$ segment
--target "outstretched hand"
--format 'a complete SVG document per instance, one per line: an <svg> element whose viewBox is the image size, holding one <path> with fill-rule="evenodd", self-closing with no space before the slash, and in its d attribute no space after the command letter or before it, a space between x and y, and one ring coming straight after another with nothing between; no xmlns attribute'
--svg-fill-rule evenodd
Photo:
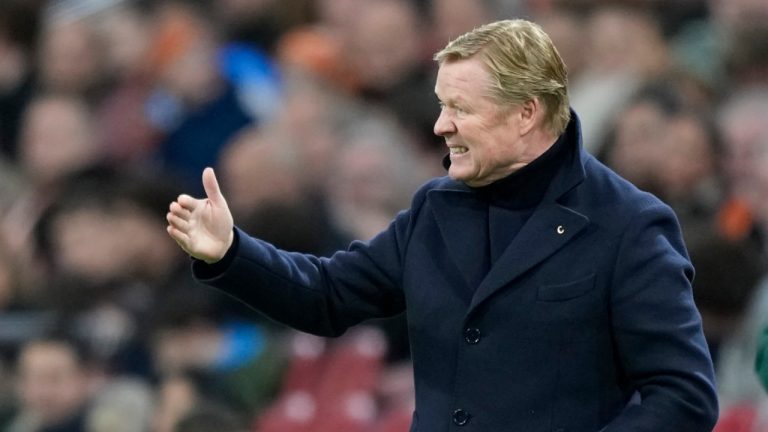
<svg viewBox="0 0 768 432"><path fill-rule="evenodd" d="M214 263L223 258L233 242L233 219L225 199L222 194L214 172L212 168L206 168L203 172L202 179L207 199L197 199L185 194L180 195L176 200L170 204L170 210L167 214L168 227L167 231L185 252L194 257L209 263Z"/></svg>

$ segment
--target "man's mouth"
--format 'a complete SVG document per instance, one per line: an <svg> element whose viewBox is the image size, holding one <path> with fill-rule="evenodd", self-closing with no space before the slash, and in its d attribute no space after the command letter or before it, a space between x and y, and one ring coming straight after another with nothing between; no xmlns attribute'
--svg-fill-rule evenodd
<svg viewBox="0 0 768 432"><path fill-rule="evenodd" d="M449 151L451 155L462 154L466 153L469 149L466 147L461 146L457 146L455 147L451 147L450 146Z"/></svg>

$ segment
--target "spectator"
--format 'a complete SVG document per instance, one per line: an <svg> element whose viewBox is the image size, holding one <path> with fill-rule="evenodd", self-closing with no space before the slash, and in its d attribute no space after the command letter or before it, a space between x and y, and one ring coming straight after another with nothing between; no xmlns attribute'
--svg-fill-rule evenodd
<svg viewBox="0 0 768 432"><path fill-rule="evenodd" d="M763 389L755 372L755 366L761 334L768 324L768 284L763 270L763 275L754 288L746 309L730 337L721 341L718 352L718 395L721 402L723 421L727 420L731 412L738 414L751 421L751 425L747 422L746 430L764 430L768 425L768 396Z"/></svg>
<svg viewBox="0 0 768 432"><path fill-rule="evenodd" d="M155 84L155 73L150 62L150 51L155 35L153 8L134 1L122 1L116 6L101 12L94 19L95 30L104 47L104 66L111 79L110 85L97 109L99 141L105 146L106 156L110 163L121 165L134 165L145 164L159 143L161 135L150 123L146 109L147 101Z"/></svg>
<svg viewBox="0 0 768 432"><path fill-rule="evenodd" d="M173 432L181 419L189 415L202 396L199 389L192 378L184 375L171 375L163 378L158 387L158 392L155 412L153 417L151 430L154 432Z"/></svg>
<svg viewBox="0 0 768 432"><path fill-rule="evenodd" d="M76 343L65 339L51 338L27 342L20 352L17 364L18 384L17 391L19 404L16 415L8 427L11 432L84 432L86 415L93 392L93 374L87 355Z"/></svg>
<svg viewBox="0 0 768 432"><path fill-rule="evenodd" d="M269 0L248 1L238 0L217 0L210 2L210 8L213 12L215 19L215 23L222 31L225 40L244 43L268 53L273 53L277 42L285 31L292 28L306 23L310 18L311 9L315 1L307 0L291 0L287 1Z"/></svg>
<svg viewBox="0 0 768 432"><path fill-rule="evenodd" d="M4 1L0 5L0 154L14 161L16 157L18 135L21 116L33 91L34 47L38 25L37 4L33 2L15 1Z"/></svg>
<svg viewBox="0 0 768 432"><path fill-rule="evenodd" d="M173 242L158 241L154 233L158 230L157 205L166 197L175 195L159 181L148 187L147 179L107 169L94 169L62 181L61 197L52 205L37 228L40 256L45 258L49 270L43 304L61 316L66 327L88 344L94 355L113 371L147 376L151 373L145 336L149 331L149 322L164 294L173 291L185 263L182 255L175 251Z"/></svg>
<svg viewBox="0 0 768 432"><path fill-rule="evenodd" d="M721 168L722 144L717 130L713 122L705 115L694 111L686 110L668 119L666 130L660 142L662 156L655 172L655 176L660 187L660 197L673 207L681 221L687 239L692 240L696 237L708 237L715 229L715 217L724 200L725 193Z"/></svg>
<svg viewBox="0 0 768 432"><path fill-rule="evenodd" d="M174 302L166 302L156 316L151 337L152 364L155 368L155 374L170 383L168 390L174 392L183 389L196 391L183 393L191 397L204 390L206 399L217 401L238 410L255 415L269 403L279 387L285 356L280 327L266 320L246 321L229 311L223 301L232 299L215 296L199 287L187 287L186 292L178 292L176 297L166 299ZM161 408L158 416L163 419L169 412ZM169 409L177 402L168 399ZM178 378L183 378L184 385L180 387ZM172 423L166 418L165 425Z"/></svg>
<svg viewBox="0 0 768 432"><path fill-rule="evenodd" d="M666 133L668 119L678 114L682 108L680 99L675 91L667 86L651 85L638 91L616 116L614 128L609 135L607 141L602 147L602 160L619 174L640 188L660 195L663 194L663 188L655 174L665 156L662 147L662 140Z"/></svg>
<svg viewBox="0 0 768 432"><path fill-rule="evenodd" d="M86 423L86 431L91 432L149 432L155 403L153 390L147 382L133 377L113 377L96 392Z"/></svg>
<svg viewBox="0 0 768 432"><path fill-rule="evenodd" d="M429 3L429 17L432 25L431 34L432 41L426 49L435 51L444 45L446 41L451 40L470 30L499 17L492 6L493 2L484 0L471 2L460 0L434 0Z"/></svg>
<svg viewBox="0 0 768 432"><path fill-rule="evenodd" d="M95 29L88 17L78 14L76 7L67 7L66 3L56 4L52 2L47 9L42 21L37 63L39 71L38 86L45 92L68 94L72 96L85 98L89 103L96 103L100 101L107 83L106 79L104 57L96 37Z"/></svg>
<svg viewBox="0 0 768 432"><path fill-rule="evenodd" d="M296 203L302 199L303 187L300 156L294 144L268 129L248 128L237 135L226 147L222 156L220 165L226 174L223 181L227 190L231 191L233 212L244 219L249 217L260 208L273 202Z"/></svg>
<svg viewBox="0 0 768 432"><path fill-rule="evenodd" d="M536 18L552 38L568 69L569 80L573 82L579 81L581 74L589 63L588 50L582 42L587 35L586 21L588 17L583 12L579 12L578 7L559 7L550 9Z"/></svg>
<svg viewBox="0 0 768 432"><path fill-rule="evenodd" d="M262 130L251 128L238 135L226 148L222 157L221 166L224 172L223 181L227 190L231 191L233 211L243 220L245 225L269 239L282 248L323 255L329 255L345 245L345 238L307 188L308 178L303 170L305 162L300 153L299 144L280 134L276 127L268 127Z"/></svg>
<svg viewBox="0 0 768 432"><path fill-rule="evenodd" d="M232 136L253 121L241 104L233 87L222 77L217 60L220 43L210 22L205 19L202 11L179 1L169 1L158 9L159 30L151 55L159 78L159 87L149 101L150 119L164 135L157 152L157 158L162 169L188 187L200 188L195 180L199 170L206 166L216 165L221 150Z"/></svg>
<svg viewBox="0 0 768 432"><path fill-rule="evenodd" d="M28 266L24 270L24 280L33 281L44 277L45 269L38 260L33 234L35 226L46 210L56 198L64 178L101 160L102 153L95 136L94 120L90 108L79 97L67 95L43 94L32 100L24 114L19 152L19 165L23 180L22 190L2 217L0 228L12 253ZM39 280L31 285L45 285L45 280Z"/></svg>
<svg viewBox="0 0 768 432"><path fill-rule="evenodd" d="M418 24L421 15L412 2L404 0L369 0L368 4L352 22L351 39L348 46L350 63L358 78L358 93L366 103L389 109L407 130L418 139L415 143L419 149L434 149L438 143L432 131L432 123L438 112L436 104L429 102L434 100L433 66L429 61L428 53L423 43L428 34Z"/></svg>
<svg viewBox="0 0 768 432"><path fill-rule="evenodd" d="M730 201L723 206L720 216L720 228L726 236L736 239L748 238L762 253L764 257L768 256L765 240L765 232L768 226L768 205L766 205L766 184L768 184L765 173L768 162L768 124L765 120L768 115L768 90L762 87L755 87L736 93L722 105L720 115L720 122L723 133L725 148L725 164Z"/></svg>
<svg viewBox="0 0 768 432"><path fill-rule="evenodd" d="M765 2L752 0L707 0L709 14L701 19L691 21L680 28L673 36L670 46L677 63L706 81L722 95L738 89L742 84L739 80L740 73L751 68L740 67L728 71L728 62L732 68L739 63L744 66L762 63L760 58L748 58L743 55L749 53L753 47L758 47L764 44L763 40L753 38L750 34L759 34L768 16L768 7ZM734 72L738 73L734 76L730 75ZM732 62L739 59L742 61Z"/></svg>
<svg viewBox="0 0 768 432"><path fill-rule="evenodd" d="M715 363L716 371L720 371L720 349L722 345L730 344L743 324L743 320L750 305L754 300L754 294L764 270L759 258L754 249L743 243L735 243L711 234L709 238L701 239L691 242L691 258L698 271L693 287L695 300L702 314L705 335Z"/></svg>
<svg viewBox="0 0 768 432"><path fill-rule="evenodd" d="M418 163L419 159L413 145L408 142L408 136L396 123L374 111L369 114L364 114L348 128L331 172L328 190L330 209L337 224L354 239L368 240L386 227L395 213L401 209L407 207L410 197L419 185L425 180L424 171Z"/></svg>
<svg viewBox="0 0 768 432"><path fill-rule="evenodd" d="M586 51L589 55L581 74L576 77L572 85L571 104L577 111L581 112L585 131L584 142L587 149L596 152L607 133L612 114L626 103L643 82L652 78L664 71L668 64L668 53L658 23L648 11L601 3L587 19Z"/></svg>

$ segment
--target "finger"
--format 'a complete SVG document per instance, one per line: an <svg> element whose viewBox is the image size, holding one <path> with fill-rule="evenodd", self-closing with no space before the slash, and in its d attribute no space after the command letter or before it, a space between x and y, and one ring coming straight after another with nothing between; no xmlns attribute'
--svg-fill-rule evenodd
<svg viewBox="0 0 768 432"><path fill-rule="evenodd" d="M188 210L183 207L177 202L172 202L169 208L171 213L185 220L189 220L192 213Z"/></svg>
<svg viewBox="0 0 768 432"><path fill-rule="evenodd" d="M189 242L189 236L172 226L170 224L166 229L171 238L175 240L185 251Z"/></svg>
<svg viewBox="0 0 768 432"><path fill-rule="evenodd" d="M202 179L204 188L207 196L212 202L214 204L222 206L226 204L224 198L222 194L213 168L207 167L203 172L203 177Z"/></svg>
<svg viewBox="0 0 768 432"><path fill-rule="evenodd" d="M189 229L189 222L170 212L167 215L167 220L170 225L179 230L186 233Z"/></svg>
<svg viewBox="0 0 768 432"><path fill-rule="evenodd" d="M200 205L201 201L190 196L185 194L183 194L178 197L176 202L183 208L190 212L194 212L196 208Z"/></svg>

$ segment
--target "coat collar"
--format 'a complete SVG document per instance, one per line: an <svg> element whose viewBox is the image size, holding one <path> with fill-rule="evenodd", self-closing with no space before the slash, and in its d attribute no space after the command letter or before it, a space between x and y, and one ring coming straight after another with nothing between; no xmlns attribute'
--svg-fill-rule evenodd
<svg viewBox="0 0 768 432"><path fill-rule="evenodd" d="M585 179L585 163L588 156L582 147L580 121L572 110L572 117L564 133L569 145L574 147L569 160L563 163L547 189L542 200L535 208L530 217L475 291L471 308L475 307L495 292L564 246L588 226L588 218L573 209L559 203L562 197ZM470 229L461 229L477 210L477 200L473 190L460 182L449 180L443 186L429 191L428 198L448 252L459 269L471 268L467 261L474 258L467 253L467 246L478 242L477 233ZM468 281L470 275L464 274Z"/></svg>

